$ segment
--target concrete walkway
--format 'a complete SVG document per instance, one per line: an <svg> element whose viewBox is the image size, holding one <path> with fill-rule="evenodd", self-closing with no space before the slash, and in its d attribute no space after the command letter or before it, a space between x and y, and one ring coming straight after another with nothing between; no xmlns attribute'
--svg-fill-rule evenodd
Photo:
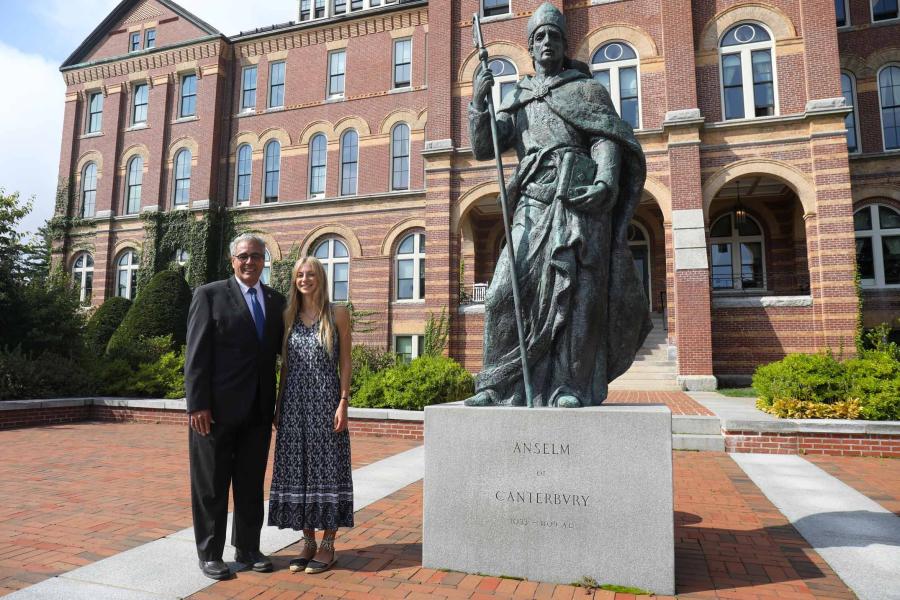
<svg viewBox="0 0 900 600"><path fill-rule="evenodd" d="M715 392L686 392L691 398L719 417L722 422L729 421L779 421L777 417L759 410L755 407L756 398L729 397Z"/></svg>
<svg viewBox="0 0 900 600"><path fill-rule="evenodd" d="M734 460L778 509L861 600L895 600L900 598L900 518L880 505L799 456L752 454L731 454Z"/></svg>
<svg viewBox="0 0 900 600"><path fill-rule="evenodd" d="M9 600L178 600L211 586L216 582L202 575L197 566L197 558L192 527L165 537L44 581L6 596ZM358 469L354 470L354 510L357 511L421 479L424 472L424 448L420 446ZM302 536L301 532L263 527L260 551L270 554L297 542ZM234 547L226 546L225 558L234 569ZM231 519L230 515L226 539L230 539Z"/></svg>

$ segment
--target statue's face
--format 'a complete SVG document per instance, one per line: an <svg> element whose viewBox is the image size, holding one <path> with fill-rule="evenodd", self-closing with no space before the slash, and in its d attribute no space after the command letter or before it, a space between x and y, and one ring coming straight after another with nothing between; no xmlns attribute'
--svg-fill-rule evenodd
<svg viewBox="0 0 900 600"><path fill-rule="evenodd" d="M536 65L540 65L546 71L555 72L560 70L563 62L565 49L565 40L561 31L556 27L552 25L543 25L534 31L532 38L532 57Z"/></svg>

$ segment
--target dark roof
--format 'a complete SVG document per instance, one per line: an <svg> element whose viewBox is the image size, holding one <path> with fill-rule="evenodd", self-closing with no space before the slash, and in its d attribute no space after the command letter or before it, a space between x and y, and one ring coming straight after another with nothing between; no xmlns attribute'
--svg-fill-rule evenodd
<svg viewBox="0 0 900 600"><path fill-rule="evenodd" d="M133 8L145 0L122 0L63 63L61 69L81 63L88 53L101 42L108 31L117 23ZM198 17L177 4L171 0L155 0L210 35L223 35L219 31Z"/></svg>

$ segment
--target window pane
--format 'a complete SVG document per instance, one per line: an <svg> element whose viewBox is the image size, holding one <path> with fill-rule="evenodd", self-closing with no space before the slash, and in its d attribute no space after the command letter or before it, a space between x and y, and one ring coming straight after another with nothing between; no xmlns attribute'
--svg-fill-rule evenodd
<svg viewBox="0 0 900 600"><path fill-rule="evenodd" d="M265 162L264 167L265 171L264 194L264 202L273 202L278 200L279 193L280 173L280 144L276 141L270 141L265 148Z"/></svg>
<svg viewBox="0 0 900 600"><path fill-rule="evenodd" d="M327 259L329 255L329 248L328 250L329 243L328 241L324 241L317 247L314 253L314 257L321 259Z"/></svg>
<svg viewBox="0 0 900 600"><path fill-rule="evenodd" d="M771 52L768 50L753 51L751 57L754 86L755 116L769 116L774 115L774 87L772 77Z"/></svg>
<svg viewBox="0 0 900 600"><path fill-rule="evenodd" d="M896 18L898 17L898 4L897 0L878 0L874 2L873 9L873 19L877 21Z"/></svg>
<svg viewBox="0 0 900 600"><path fill-rule="evenodd" d="M867 231L872 229L872 222L870 208L868 206L854 213L854 227L855 231Z"/></svg>
<svg viewBox="0 0 900 600"><path fill-rule="evenodd" d="M884 267L885 283L886 285L900 284L900 236L886 236L882 238L882 250Z"/></svg>
<svg viewBox="0 0 900 600"><path fill-rule="evenodd" d="M891 149L900 148L900 67L890 66L881 71L879 75L879 86L885 149Z"/></svg>
<svg viewBox="0 0 900 600"><path fill-rule="evenodd" d="M88 133L100 132L102 125L103 94L98 92L91 95L89 100Z"/></svg>
<svg viewBox="0 0 900 600"><path fill-rule="evenodd" d="M251 109L256 107L256 94L257 66L244 68L242 79L242 92L241 109Z"/></svg>
<svg viewBox="0 0 900 600"><path fill-rule="evenodd" d="M853 107L853 110L845 117L845 126L847 130L847 143L849 152L856 152L858 148L856 129L856 110L854 105L853 82L851 76L845 73L841 73L842 93L847 106Z"/></svg>
<svg viewBox="0 0 900 600"><path fill-rule="evenodd" d="M511 90L515 89L516 83L517 82L510 81L506 82L500 82L500 99L504 98Z"/></svg>
<svg viewBox="0 0 900 600"><path fill-rule="evenodd" d="M731 244L725 243L721 244L713 244L711 248L712 266L712 281L714 289L730 289L734 287L731 249Z"/></svg>
<svg viewBox="0 0 900 600"><path fill-rule="evenodd" d="M410 85L411 81L411 40L406 39L395 42L394 47L394 87L402 87Z"/></svg>
<svg viewBox="0 0 900 600"><path fill-rule="evenodd" d="M628 45L617 42L613 42L603 46L593 55L592 62L597 64L627 60L633 60L637 58L636 53Z"/></svg>
<svg viewBox="0 0 900 600"><path fill-rule="evenodd" d="M603 70L599 71L594 71L593 76L594 80L598 82L602 85L609 91L610 85L610 75L609 70Z"/></svg>
<svg viewBox="0 0 900 600"><path fill-rule="evenodd" d="M764 287L762 263L762 247L760 242L745 242L741 244L741 279L743 288L759 288Z"/></svg>
<svg viewBox="0 0 900 600"><path fill-rule="evenodd" d="M145 83L134 87L134 104L132 120L134 124L146 122L147 118L148 87Z"/></svg>
<svg viewBox="0 0 900 600"><path fill-rule="evenodd" d="M886 206L878 206L879 214L880 229L891 229L900 228L900 213Z"/></svg>
<svg viewBox="0 0 900 600"><path fill-rule="evenodd" d="M304 21L309 19L311 15L310 14L310 0L300 0L300 21Z"/></svg>
<svg viewBox="0 0 900 600"><path fill-rule="evenodd" d="M127 181L127 198L126 213L131 214L137 213L140 208L141 193L142 187L143 159L140 157L135 157L130 161L128 170Z"/></svg>
<svg viewBox="0 0 900 600"><path fill-rule="evenodd" d="M348 251L346 245L342 242L338 240L334 240L333 255L336 258L344 258L349 256Z"/></svg>
<svg viewBox="0 0 900 600"><path fill-rule="evenodd" d="M358 145L358 137L356 131L350 131L343 135L342 142L341 195L349 195L356 194L357 190Z"/></svg>
<svg viewBox="0 0 900 600"><path fill-rule="evenodd" d="M425 259L420 257L419 262L419 299L425 299Z"/></svg>
<svg viewBox="0 0 900 600"><path fill-rule="evenodd" d="M181 94L180 117L193 116L196 111L196 75L187 75L182 78Z"/></svg>
<svg viewBox="0 0 900 600"><path fill-rule="evenodd" d="M156 33L155 29L147 29L145 35L145 49L154 48L156 39Z"/></svg>
<svg viewBox="0 0 900 600"><path fill-rule="evenodd" d="M738 224L738 231L741 236L757 236L761 235L761 231L759 227L755 221L749 218L745 218L742 224Z"/></svg>
<svg viewBox="0 0 900 600"><path fill-rule="evenodd" d="M395 352L402 357L403 361L409 362L412 358L412 336L397 336L395 339Z"/></svg>
<svg viewBox="0 0 900 600"><path fill-rule="evenodd" d="M129 51L132 52L140 50L140 42L141 36L140 32L134 32L130 34Z"/></svg>
<svg viewBox="0 0 900 600"><path fill-rule="evenodd" d="M400 124L394 127L392 135L392 144L391 148L392 156L392 188L398 190L408 189L409 185L409 127L404 124Z"/></svg>
<svg viewBox="0 0 900 600"><path fill-rule="evenodd" d="M483 0L483 12L484 16L490 16L510 13L509 12L509 0Z"/></svg>
<svg viewBox="0 0 900 600"><path fill-rule="evenodd" d="M725 215L716 221L711 228L710 233L710 237L728 237L732 235L731 220L731 215Z"/></svg>
<svg viewBox="0 0 900 600"><path fill-rule="evenodd" d="M845 0L835 0L836 26L839 27L845 26L847 23L845 5Z"/></svg>
<svg viewBox="0 0 900 600"><path fill-rule="evenodd" d="M410 254L414 252L414 236L410 235L403 239L401 243L398 248L398 254Z"/></svg>
<svg viewBox="0 0 900 600"><path fill-rule="evenodd" d="M311 143L310 164L310 194L323 194L325 190L326 167L327 145L326 139L324 135L318 134L313 139Z"/></svg>
<svg viewBox="0 0 900 600"><path fill-rule="evenodd" d="M279 107L284 105L284 87L285 65L284 61L270 64L269 99L269 107Z"/></svg>
<svg viewBox="0 0 900 600"><path fill-rule="evenodd" d="M329 55L329 95L344 95L344 90L345 60L346 56L344 51L339 52L335 52Z"/></svg>
<svg viewBox="0 0 900 600"><path fill-rule="evenodd" d="M237 179L237 190L236 201L243 202L249 201L250 197L251 176L252 168L252 151L249 145L246 144L241 146L238 152Z"/></svg>
<svg viewBox="0 0 900 600"><path fill-rule="evenodd" d="M725 119L743 118L745 115L744 108L743 87L740 55L736 54L724 55L722 59L725 108Z"/></svg>
<svg viewBox="0 0 900 600"><path fill-rule="evenodd" d="M189 200L191 169L191 153L187 150L181 150L176 157L175 176L174 204L179 205L187 204Z"/></svg>
<svg viewBox="0 0 900 600"><path fill-rule="evenodd" d="M858 269L862 280L874 280L874 264L872 248L872 238L856 238L856 256Z"/></svg>
<svg viewBox="0 0 900 600"><path fill-rule="evenodd" d="M349 263L343 262L345 263L334 263L334 282L347 282L349 278Z"/></svg>
<svg viewBox="0 0 900 600"><path fill-rule="evenodd" d="M754 24L745 23L736 26L727 33L723 38L721 46L725 47L729 46L767 41L771 39L768 33L761 27Z"/></svg>

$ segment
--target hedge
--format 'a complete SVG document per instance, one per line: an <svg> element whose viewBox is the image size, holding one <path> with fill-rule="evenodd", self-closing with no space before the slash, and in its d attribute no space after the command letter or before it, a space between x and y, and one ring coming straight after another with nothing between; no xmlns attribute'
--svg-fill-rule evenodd
<svg viewBox="0 0 900 600"><path fill-rule="evenodd" d="M366 379L351 400L352 406L359 407L422 410L425 406L461 400L471 395L474 391L474 378L456 362L444 356L422 356L408 363L403 362L378 372Z"/></svg>
<svg viewBox="0 0 900 600"><path fill-rule="evenodd" d="M131 300L121 297L111 297L104 302L94 313L89 320L85 328L85 343L89 351L97 355L104 354L110 339L116 330L120 326L132 304Z"/></svg>

